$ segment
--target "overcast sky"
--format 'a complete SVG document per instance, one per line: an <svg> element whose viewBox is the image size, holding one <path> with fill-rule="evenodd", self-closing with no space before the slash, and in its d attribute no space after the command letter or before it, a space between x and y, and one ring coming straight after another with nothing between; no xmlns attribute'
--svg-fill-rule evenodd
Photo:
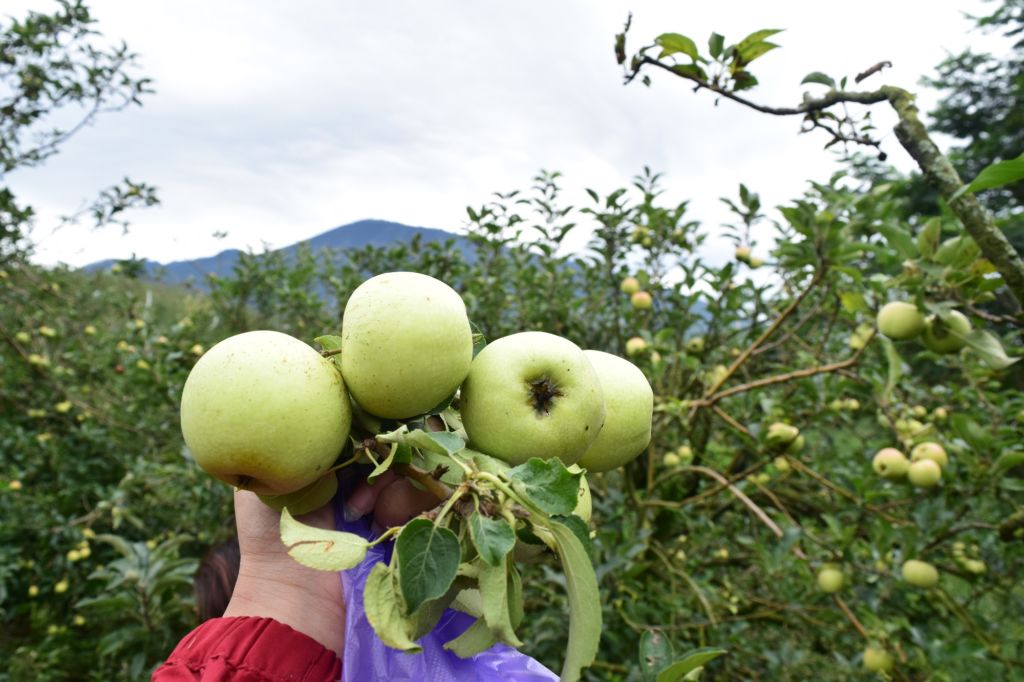
<svg viewBox="0 0 1024 682"><path fill-rule="evenodd" d="M668 199L690 199L692 216L712 228L726 218L717 200L744 182L770 207L799 196L809 179L824 180L836 168L820 134L798 135L799 119L770 117L699 94L667 75L654 74L654 87L624 86L611 46L630 9L635 13L630 49L667 30L688 34L702 46L713 29L732 42L759 28L786 28L775 40L784 46L754 64L761 85L749 94L758 101L779 106L799 102L802 77L812 70L850 76L885 58L895 66L864 85L896 84L911 89L949 53L995 40L974 31L962 12L981 13L992 6L977 0L925 0L795 1L734 0L730 2L561 0L557 2L275 0L90 1L105 38L125 41L140 55L141 73L154 78L156 92L138 109L109 115L82 132L41 168L16 171L7 178L21 199L37 208L37 262L80 265L104 258L136 255L164 262L211 255L227 248L280 247L359 219L377 218L458 231L465 223L465 206L485 203L493 192L526 187L539 168L563 171L567 202L583 206L587 186L605 193L628 183L646 164L665 174ZM52 235L52 226L100 190L125 176L157 186L163 204L133 214L131 231L66 228ZM890 131L892 116L876 112L890 160L905 170L910 162ZM47 11L57 4L41 0L3 0L1 13L20 17L28 7ZM705 254L716 261L731 252L731 245L712 238ZM936 96L923 93L925 107Z"/></svg>

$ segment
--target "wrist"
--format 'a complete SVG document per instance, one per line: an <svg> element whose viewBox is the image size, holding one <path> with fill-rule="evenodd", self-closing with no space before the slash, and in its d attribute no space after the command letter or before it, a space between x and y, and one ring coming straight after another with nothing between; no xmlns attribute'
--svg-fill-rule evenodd
<svg viewBox="0 0 1024 682"><path fill-rule="evenodd" d="M280 566L280 562L263 564L259 560L243 558L234 590L224 616L229 617L247 616L272 618L310 637L340 657L344 643L345 611L339 574L322 572L299 565L288 557L288 566Z"/></svg>

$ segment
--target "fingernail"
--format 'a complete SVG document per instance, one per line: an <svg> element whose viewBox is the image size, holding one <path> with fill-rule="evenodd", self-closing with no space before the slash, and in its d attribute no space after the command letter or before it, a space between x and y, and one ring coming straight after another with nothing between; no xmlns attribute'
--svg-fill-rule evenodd
<svg viewBox="0 0 1024 682"><path fill-rule="evenodd" d="M366 514L357 510L347 503L343 503L343 518L348 524L356 521L363 517Z"/></svg>

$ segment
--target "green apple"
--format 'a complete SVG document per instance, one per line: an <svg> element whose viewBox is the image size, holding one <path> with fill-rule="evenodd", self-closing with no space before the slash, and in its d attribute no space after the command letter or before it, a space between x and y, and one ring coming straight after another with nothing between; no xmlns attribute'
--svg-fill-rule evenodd
<svg viewBox="0 0 1024 682"><path fill-rule="evenodd" d="M422 274L407 272L390 272L371 278L356 288L347 302L342 323L342 373L354 400L368 413L391 419L404 419L422 414L437 406L454 393L469 371L473 350L472 334L464 303L458 293L441 281Z"/></svg>
<svg viewBox="0 0 1024 682"><path fill-rule="evenodd" d="M637 355L642 353L648 349L649 345L646 340L638 336L634 336L627 340L625 345L626 351L628 355Z"/></svg>
<svg viewBox="0 0 1024 682"><path fill-rule="evenodd" d="M681 462L688 462L692 460L694 456L691 446L687 444L683 444L678 447L676 451L677 456L679 457Z"/></svg>
<svg viewBox="0 0 1024 682"><path fill-rule="evenodd" d="M760 267L764 264L764 260L760 258L752 255L749 259L748 264L750 268L755 269Z"/></svg>
<svg viewBox="0 0 1024 682"><path fill-rule="evenodd" d="M918 461L924 459L931 459L941 467L947 466L949 461L947 453L941 445L932 441L927 441L918 444L911 450L911 461Z"/></svg>
<svg viewBox="0 0 1024 682"><path fill-rule="evenodd" d="M633 459L646 449L651 439L653 411L653 391L643 372L631 363L617 356L594 350L587 350L583 352L595 370L599 379L606 406L606 415L604 424L596 438L579 461L579 465L593 472L603 472L622 466Z"/></svg>
<svg viewBox="0 0 1024 682"><path fill-rule="evenodd" d="M822 591L829 594L837 592L842 589L844 582L844 576L841 570L837 567L833 565L825 565L819 572L817 576L817 583Z"/></svg>
<svg viewBox="0 0 1024 682"><path fill-rule="evenodd" d="M770 425L766 434L766 441L769 446L788 446L796 441L800 433L799 429L794 426L780 422L775 422Z"/></svg>
<svg viewBox="0 0 1024 682"><path fill-rule="evenodd" d="M863 664L865 669L871 672L889 672L894 666L895 661L892 655L882 647L876 644L869 644L865 649L863 656Z"/></svg>
<svg viewBox="0 0 1024 682"><path fill-rule="evenodd" d="M984 574L987 570L987 565L983 561L975 559L969 559L963 562L963 567L969 572L975 575L979 575Z"/></svg>
<svg viewBox="0 0 1024 682"><path fill-rule="evenodd" d="M948 412L946 408L942 407L939 407L934 410L932 414L932 418L936 421L945 421L948 417Z"/></svg>
<svg viewBox="0 0 1024 682"><path fill-rule="evenodd" d="M916 487L924 488L928 488L936 486L941 478L942 470L939 464L930 459L922 459L917 461L912 461L907 470L907 476L910 483Z"/></svg>
<svg viewBox="0 0 1024 682"><path fill-rule="evenodd" d="M472 447L517 466L535 456L544 459L557 456L567 465L576 463L598 436L606 416L605 400L597 372L579 347L567 339L543 332L522 332L494 340L476 356L461 390L460 405L462 420Z"/></svg>
<svg viewBox="0 0 1024 682"><path fill-rule="evenodd" d="M737 246L735 250L735 257L737 261L744 262L748 262L751 256L751 251L750 247L746 246Z"/></svg>
<svg viewBox="0 0 1024 682"><path fill-rule="evenodd" d="M230 337L215 345L198 360L185 382L181 402L181 428L186 443L198 465L215 477L237 487L268 495L281 495L295 492L322 477L343 449L351 427L351 408L342 377L332 362L298 339L273 331L253 331Z"/></svg>
<svg viewBox="0 0 1024 682"><path fill-rule="evenodd" d="M939 574L937 569L931 564L927 562L915 559L912 559L905 562L901 568L901 572L904 580L915 587L926 588L931 588L937 585L939 581Z"/></svg>
<svg viewBox="0 0 1024 682"><path fill-rule="evenodd" d="M653 304L653 299L651 294L646 291L637 291L632 294L630 300L633 307L639 310L648 310L652 308Z"/></svg>
<svg viewBox="0 0 1024 682"><path fill-rule="evenodd" d="M705 341L703 337L699 336L695 336L688 339L685 344L685 348L687 352L696 354L703 352L705 345Z"/></svg>
<svg viewBox="0 0 1024 682"><path fill-rule="evenodd" d="M678 466L681 464L681 460L678 455L673 452L667 452L663 457L662 461L665 466L670 468Z"/></svg>
<svg viewBox="0 0 1024 682"><path fill-rule="evenodd" d="M786 458L782 456L778 456L773 459L773 464L780 473L784 473L788 472L791 468L791 466Z"/></svg>
<svg viewBox="0 0 1024 682"><path fill-rule="evenodd" d="M880 450L874 457L872 463L873 468L876 473L886 479L895 480L904 478L907 474L910 465L909 461L901 451L895 448L888 447Z"/></svg>
<svg viewBox="0 0 1024 682"><path fill-rule="evenodd" d="M806 442L803 434L799 434L786 448L786 452L790 454L796 454L800 452L804 449Z"/></svg>
<svg viewBox="0 0 1024 682"><path fill-rule="evenodd" d="M941 354L947 354L956 353L967 344L963 337L971 331L971 324L968 318L958 311L950 311L948 318L944 320L933 315L927 318L921 339L924 346L934 352Z"/></svg>
<svg viewBox="0 0 1024 682"><path fill-rule="evenodd" d="M290 513L294 516L302 515L317 510L333 499L338 489L338 483L337 476L332 472L309 485L295 492L283 495L258 495L261 501L278 511L282 510L287 507Z"/></svg>
<svg viewBox="0 0 1024 682"><path fill-rule="evenodd" d="M883 334L893 340L904 340L911 339L919 335L924 328L924 318L915 305L911 303L897 301L888 303L879 310L876 321L878 330Z"/></svg>
<svg viewBox="0 0 1024 682"><path fill-rule="evenodd" d="M641 286L639 280L635 277L630 276L623 279L620 285L620 290L624 293L630 295L640 291Z"/></svg>

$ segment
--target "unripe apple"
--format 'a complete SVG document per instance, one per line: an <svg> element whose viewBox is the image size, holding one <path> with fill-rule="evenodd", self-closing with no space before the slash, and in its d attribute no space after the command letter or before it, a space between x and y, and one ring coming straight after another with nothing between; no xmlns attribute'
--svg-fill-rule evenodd
<svg viewBox="0 0 1024 682"><path fill-rule="evenodd" d="M641 286L639 280L635 277L630 276L623 279L620 285L620 289L623 293L631 295L641 290Z"/></svg>
<svg viewBox="0 0 1024 682"><path fill-rule="evenodd" d="M703 352L705 345L705 341L703 337L699 336L695 336L688 339L685 344L685 348L687 352L696 354Z"/></svg>
<svg viewBox="0 0 1024 682"><path fill-rule="evenodd" d="M871 672L886 672L891 671L894 666L895 661L891 654L883 648L875 644L870 644L865 649L863 656L863 664L865 669Z"/></svg>
<svg viewBox="0 0 1024 682"><path fill-rule="evenodd" d="M786 452L790 454L796 454L800 452L804 449L805 445L805 438L803 434L799 434L787 447Z"/></svg>
<svg viewBox="0 0 1024 682"><path fill-rule="evenodd" d="M422 274L407 272L390 272L372 278L362 283L351 295L346 305L342 322L342 372L354 400L366 411L376 416L394 419L404 419L425 413L453 394L467 375L473 356L472 333L465 306L459 294L443 282Z"/></svg>
<svg viewBox="0 0 1024 682"><path fill-rule="evenodd" d="M958 311L950 311L947 322L933 315L927 318L921 340L924 346L934 352L941 354L948 354L955 353L962 349L966 344L964 337L971 331L971 324L968 318Z"/></svg>
<svg viewBox="0 0 1024 682"><path fill-rule="evenodd" d="M593 472L604 472L621 466L632 460L647 448L651 438L653 410L653 391L643 372L625 359L601 351L585 350L584 354L595 370L599 379L606 406L606 417L597 437L579 460L579 465Z"/></svg>
<svg viewBox="0 0 1024 682"><path fill-rule="evenodd" d="M737 246L735 250L735 256L736 260L741 262L745 262L749 261L751 255L751 251L750 247L746 246Z"/></svg>
<svg viewBox="0 0 1024 682"><path fill-rule="evenodd" d="M626 351L628 355L637 355L644 352L648 348L648 344L646 340L638 336L634 336L627 340L625 345Z"/></svg>
<svg viewBox="0 0 1024 682"><path fill-rule="evenodd" d="M678 455L673 452L669 452L664 455L662 459L664 466L671 468L679 465L681 461Z"/></svg>
<svg viewBox="0 0 1024 682"><path fill-rule="evenodd" d="M516 466L533 457L543 458L558 457L567 465L577 463L598 436L606 416L605 398L598 373L581 349L569 340L543 332L522 332L494 340L476 356L461 390L461 416L472 446Z"/></svg>
<svg viewBox="0 0 1024 682"><path fill-rule="evenodd" d="M921 418L925 418L927 415L927 410L924 406L919 405L912 407L911 412L914 417Z"/></svg>
<svg viewBox="0 0 1024 682"><path fill-rule="evenodd" d="M758 268L764 265L764 260L760 258L755 256L751 256L748 262L749 267L753 269Z"/></svg>
<svg viewBox="0 0 1024 682"><path fill-rule="evenodd" d="M788 472L791 468L789 462L786 458L782 456L774 457L773 464L777 470L781 473Z"/></svg>
<svg viewBox="0 0 1024 682"><path fill-rule="evenodd" d="M646 291L637 291L631 295L630 301L634 308L640 310L648 310L652 308L653 304L653 299L650 293Z"/></svg>
<svg viewBox="0 0 1024 682"><path fill-rule="evenodd" d="M881 450L874 456L872 464L874 471L879 475L886 479L893 480L901 479L907 475L910 463L903 453L897 449L889 447Z"/></svg>
<svg viewBox="0 0 1024 682"><path fill-rule="evenodd" d="M334 365L302 341L274 331L254 331L233 336L218 343L200 358L185 381L181 402L181 426L184 439L196 462L210 474L232 485L266 495L284 495L303 488L324 475L344 447L351 423L351 408L342 377Z"/></svg>
<svg viewBox="0 0 1024 682"><path fill-rule="evenodd" d="M984 574L987 570L987 566L983 561L975 559L969 559L963 562L964 568L969 572L975 575L979 575Z"/></svg>
<svg viewBox="0 0 1024 682"><path fill-rule="evenodd" d="M927 562L915 559L912 559L905 562L900 570L905 581L914 586L922 588L931 588L937 585L939 581L939 574L937 569L931 564Z"/></svg>
<svg viewBox="0 0 1024 682"><path fill-rule="evenodd" d="M910 483L916 487L925 488L934 487L941 480L942 470L938 463L930 459L922 459L911 463L907 471L907 476Z"/></svg>
<svg viewBox="0 0 1024 682"><path fill-rule="evenodd" d="M844 408L850 411L855 411L859 410L861 406L858 399L851 398L844 401Z"/></svg>
<svg viewBox="0 0 1024 682"><path fill-rule="evenodd" d="M894 301L886 304L878 313L876 321L878 329L881 333L893 340L904 340L911 339L919 335L924 328L924 318L915 305L907 302Z"/></svg>
<svg viewBox="0 0 1024 682"><path fill-rule="evenodd" d="M690 462L693 458L693 452L691 446L684 444L677 447L676 453L682 462Z"/></svg>
<svg viewBox="0 0 1024 682"><path fill-rule="evenodd" d="M775 422L770 425L767 431L766 438L767 445L777 446L788 445L794 442L800 434L799 429L794 426L780 422Z"/></svg>
<svg viewBox="0 0 1024 682"><path fill-rule="evenodd" d="M841 570L837 567L833 565L827 565L819 571L817 578L817 582L821 590L829 594L837 592L842 589L844 582L844 576Z"/></svg>
<svg viewBox="0 0 1024 682"><path fill-rule="evenodd" d="M936 421L945 421L948 417L948 411L943 407L939 407L934 410L932 414L932 418Z"/></svg>
<svg viewBox="0 0 1024 682"><path fill-rule="evenodd" d="M918 461L924 459L929 459L935 462L941 467L947 466L949 461L947 453L941 445L930 441L926 441L915 446L911 452L911 461Z"/></svg>

